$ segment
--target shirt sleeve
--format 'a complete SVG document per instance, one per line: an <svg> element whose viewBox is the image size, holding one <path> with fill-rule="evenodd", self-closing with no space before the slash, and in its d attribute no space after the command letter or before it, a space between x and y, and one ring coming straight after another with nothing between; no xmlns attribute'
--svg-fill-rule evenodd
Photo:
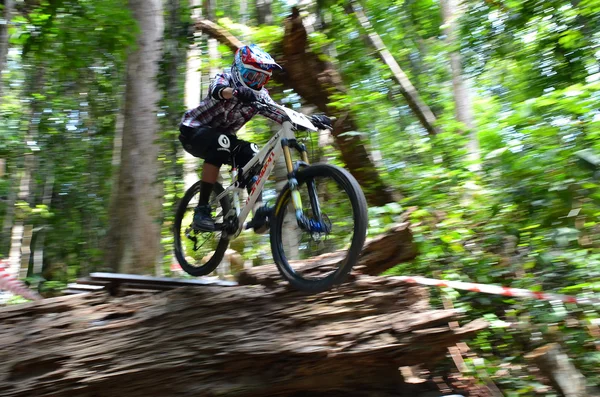
<svg viewBox="0 0 600 397"><path fill-rule="evenodd" d="M210 86L209 91L209 95L213 98L219 100L224 99L222 95L222 90L229 87L229 82L227 78L224 74L217 74L214 79Z"/></svg>
<svg viewBox="0 0 600 397"><path fill-rule="evenodd" d="M258 112L262 115L280 124L287 120L287 115L282 114L278 109L269 108L267 109L262 109ZM265 88L265 94L262 99L264 99L268 103L275 103L268 93Z"/></svg>

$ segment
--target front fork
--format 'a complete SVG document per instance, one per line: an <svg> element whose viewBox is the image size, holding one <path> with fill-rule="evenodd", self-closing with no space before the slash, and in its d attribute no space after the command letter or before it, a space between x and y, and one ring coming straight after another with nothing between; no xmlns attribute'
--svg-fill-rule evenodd
<svg viewBox="0 0 600 397"><path fill-rule="evenodd" d="M288 173L288 181L292 197L292 201L295 211L296 218L299 226L304 230L314 233L329 233L329 226L323 221L318 199L316 187L313 179L306 181L310 203L314 218L308 218L304 213L302 206L302 202L295 173L291 156L290 147L293 147L301 153L303 162L308 165L309 161L305 145L299 143L295 140L282 139L282 147Z"/></svg>

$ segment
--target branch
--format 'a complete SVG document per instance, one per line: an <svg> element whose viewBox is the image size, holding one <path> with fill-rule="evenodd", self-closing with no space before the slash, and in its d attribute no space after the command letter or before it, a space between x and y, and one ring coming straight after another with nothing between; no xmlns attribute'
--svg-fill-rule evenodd
<svg viewBox="0 0 600 397"><path fill-rule="evenodd" d="M213 38L217 39L220 43L224 44L234 52L238 49L243 46L242 42L223 28L211 21L203 19L199 20L196 20L195 25L197 29L208 35Z"/></svg>
<svg viewBox="0 0 600 397"><path fill-rule="evenodd" d="M383 42L380 36L376 33L364 12L364 8L353 0L351 3L352 9L361 25L367 34L367 41L378 53L381 60L390 68L393 77L399 85L402 94L410 107L430 135L435 135L439 132L435 125L437 121L435 116L428 106L423 102L415 88Z"/></svg>

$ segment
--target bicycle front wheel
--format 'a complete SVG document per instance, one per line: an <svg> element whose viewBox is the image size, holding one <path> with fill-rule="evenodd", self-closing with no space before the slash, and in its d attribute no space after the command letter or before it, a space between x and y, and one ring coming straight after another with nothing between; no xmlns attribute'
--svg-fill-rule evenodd
<svg viewBox="0 0 600 397"><path fill-rule="evenodd" d="M295 288L308 293L318 293L343 282L358 259L365 241L368 222L367 206L365 197L358 183L352 175L342 168L327 164L314 164L297 172L298 190L300 194L305 221L302 227L298 223L292 197L292 192L287 185L279 196L275 208L270 231L271 246L274 260L282 276Z"/></svg>
<svg viewBox="0 0 600 397"><path fill-rule="evenodd" d="M222 260L230 240L224 236L220 230L213 232L205 232L195 231L192 227L194 209L198 203L201 182L199 181L188 189L178 206L174 223L174 246L175 254L180 265L184 271L193 276L204 276L215 270ZM219 183L215 183L210 199L213 218L218 228L222 225L224 217L229 211L230 205L226 196L217 203L216 196L224 191L223 187Z"/></svg>

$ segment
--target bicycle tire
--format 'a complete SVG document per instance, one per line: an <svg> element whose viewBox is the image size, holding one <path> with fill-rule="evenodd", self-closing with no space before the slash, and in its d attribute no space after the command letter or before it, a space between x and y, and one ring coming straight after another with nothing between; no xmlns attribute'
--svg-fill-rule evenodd
<svg viewBox="0 0 600 397"><path fill-rule="evenodd" d="M347 194L353 210L353 236L345 258L336 270L322 279L309 279L305 278L293 269L286 257L283 246L283 220L287 206L291 198L291 191L287 184L279 195L275 207L271 224L270 239L272 252L274 260L282 277L286 280L295 288L303 292L311 294L318 293L330 289L335 285L343 283L347 278L352 268L357 262L365 242L368 223L367 203L363 192L355 178L343 168L328 164L316 163L296 172L299 190L303 188L308 180L318 177L331 178L343 188Z"/></svg>
<svg viewBox="0 0 600 397"><path fill-rule="evenodd" d="M189 263L187 259L182 245L181 230L182 222L191 200L200 192L200 180L188 189L179 203L177 209L173 227L174 243L174 248L176 257L182 269L191 276L203 276L209 274L215 270L221 262L228 247L229 243L229 239L221 236L217 246L212 256L207 262L200 266L195 266ZM230 208L230 204L226 196L221 199L220 204L223 214L227 214ZM222 185L217 182L214 186L212 196L215 197L224 191Z"/></svg>

